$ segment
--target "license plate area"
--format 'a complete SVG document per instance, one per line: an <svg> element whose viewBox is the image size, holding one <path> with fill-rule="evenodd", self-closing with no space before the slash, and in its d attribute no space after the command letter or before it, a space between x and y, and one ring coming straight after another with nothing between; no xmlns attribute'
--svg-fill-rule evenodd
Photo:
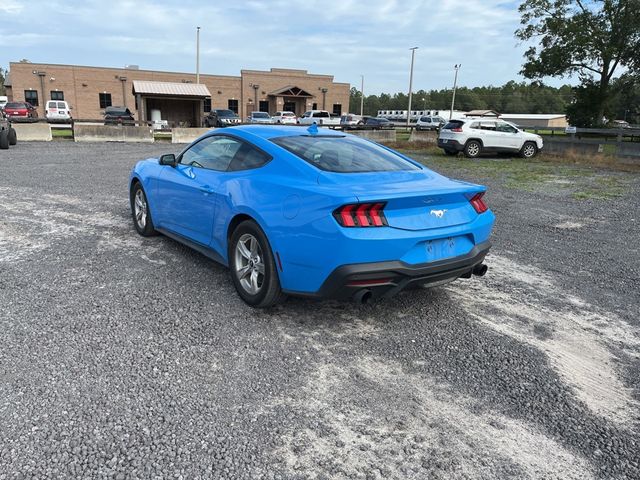
<svg viewBox="0 0 640 480"><path fill-rule="evenodd" d="M448 237L446 238L429 240L424 243L424 247L426 252L427 261L433 261L456 256L456 237Z"/></svg>

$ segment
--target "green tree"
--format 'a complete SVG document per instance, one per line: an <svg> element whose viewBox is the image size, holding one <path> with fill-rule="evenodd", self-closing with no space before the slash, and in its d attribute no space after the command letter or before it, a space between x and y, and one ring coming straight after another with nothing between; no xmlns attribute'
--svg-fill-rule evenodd
<svg viewBox="0 0 640 480"><path fill-rule="evenodd" d="M6 70L3 70L0 66L0 95L6 95L6 91L4 86L5 78L5 74Z"/></svg>
<svg viewBox="0 0 640 480"><path fill-rule="evenodd" d="M524 0L519 7L522 27L516 31L516 37L525 42L537 42L525 52L525 61L521 73L527 78L533 79L578 75L582 85L575 90L575 102L572 106L570 115L582 122L587 120L594 124L600 124L608 109L612 93L610 87L614 74L622 68L632 69L640 67L640 0ZM590 110L576 116L581 109Z"/></svg>

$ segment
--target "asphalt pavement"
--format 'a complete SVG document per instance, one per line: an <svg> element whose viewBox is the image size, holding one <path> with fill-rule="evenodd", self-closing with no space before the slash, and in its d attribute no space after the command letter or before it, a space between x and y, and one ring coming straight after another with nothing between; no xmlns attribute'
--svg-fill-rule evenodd
<svg viewBox="0 0 640 480"><path fill-rule="evenodd" d="M428 290L411 291L371 305L295 299L268 311L252 310L238 298L225 268L167 238L137 236L130 217L127 179L135 160L180 150L171 144L77 144L67 142L21 143L0 155L0 479L98 479L171 478L194 479L424 479L529 478L533 479L640 478L640 349L638 224L640 220L640 174L594 171L592 181L600 184L614 177L625 185L621 194L610 198L578 198L553 178L536 189L519 189L497 177L481 178L452 166L442 173L488 184L487 201L498 217L487 276Z"/></svg>

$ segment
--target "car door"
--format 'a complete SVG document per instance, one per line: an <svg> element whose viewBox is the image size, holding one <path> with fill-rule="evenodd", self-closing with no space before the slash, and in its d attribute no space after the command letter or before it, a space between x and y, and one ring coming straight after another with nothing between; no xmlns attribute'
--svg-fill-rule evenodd
<svg viewBox="0 0 640 480"><path fill-rule="evenodd" d="M226 171L241 143L226 136L209 136L192 145L180 155L176 167L165 166L159 176L157 195L159 201L156 209L161 226L203 245L211 244L214 218L221 173Z"/></svg>
<svg viewBox="0 0 640 480"><path fill-rule="evenodd" d="M497 134L496 129L496 121L480 121L478 126L479 128L479 134L485 148L489 148L490 149L499 147L501 144L501 136Z"/></svg>
<svg viewBox="0 0 640 480"><path fill-rule="evenodd" d="M501 148L512 150L520 150L522 141L518 130L513 126L507 123L503 122L496 122L496 134L501 136L500 137Z"/></svg>

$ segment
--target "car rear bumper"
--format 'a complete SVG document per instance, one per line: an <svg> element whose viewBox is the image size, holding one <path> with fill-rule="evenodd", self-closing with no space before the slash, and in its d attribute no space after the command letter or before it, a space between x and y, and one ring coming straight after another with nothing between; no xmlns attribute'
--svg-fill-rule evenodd
<svg viewBox="0 0 640 480"><path fill-rule="evenodd" d="M443 149L455 151L460 151L464 150L464 144L461 144L458 140L452 139L444 139L438 138L438 147Z"/></svg>
<svg viewBox="0 0 640 480"><path fill-rule="evenodd" d="M489 240L475 246L471 251L464 255L427 263L411 265L401 261L389 261L344 265L337 268L329 275L317 292L312 293L289 291L284 292L292 295L316 298L330 298L344 300L356 297L359 293L367 292L373 297L381 297L388 298L407 288L418 286L432 286L447 283L461 277L469 278L476 267L482 263L491 246Z"/></svg>

